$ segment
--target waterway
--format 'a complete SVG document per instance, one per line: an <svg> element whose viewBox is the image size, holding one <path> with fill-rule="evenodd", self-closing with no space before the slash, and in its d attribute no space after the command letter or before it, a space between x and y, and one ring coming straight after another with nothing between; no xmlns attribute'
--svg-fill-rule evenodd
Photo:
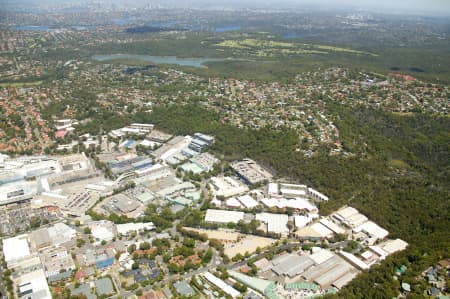
<svg viewBox="0 0 450 299"><path fill-rule="evenodd" d="M173 64L183 66L194 67L198 68L205 67L204 63L211 62L228 60L227 59L199 58L181 58L174 56L158 56L146 55L124 54L110 54L108 55L94 55L92 58L97 61L123 60L135 60L147 62L157 64Z"/></svg>

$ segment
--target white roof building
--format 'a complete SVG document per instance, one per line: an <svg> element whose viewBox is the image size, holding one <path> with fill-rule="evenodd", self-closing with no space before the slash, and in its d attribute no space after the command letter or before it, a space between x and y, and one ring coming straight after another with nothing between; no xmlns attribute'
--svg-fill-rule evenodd
<svg viewBox="0 0 450 299"><path fill-rule="evenodd" d="M56 223L56 224L48 228L48 233L50 238L51 238L53 245L57 246L70 241L75 238L76 234L76 230L70 227L63 223Z"/></svg>
<svg viewBox="0 0 450 299"><path fill-rule="evenodd" d="M233 298L235 298L241 295L241 293L229 285L227 284L221 279L217 277L209 272L206 272L204 275L205 279L206 279L211 283L218 287L219 288L225 293L229 295Z"/></svg>
<svg viewBox="0 0 450 299"><path fill-rule="evenodd" d="M327 196L312 188L308 188L308 194L312 199L324 201L328 201L330 199Z"/></svg>
<svg viewBox="0 0 450 299"><path fill-rule="evenodd" d="M351 264L361 270L364 270L369 269L369 265L368 265L360 259L358 258L354 255L350 253L343 251L339 251L339 254Z"/></svg>
<svg viewBox="0 0 450 299"><path fill-rule="evenodd" d="M152 222L148 222L146 223L135 223L117 224L116 226L118 234L126 235L127 234L134 231L137 232L141 230L152 230L156 228Z"/></svg>
<svg viewBox="0 0 450 299"><path fill-rule="evenodd" d="M368 219L365 215L358 213L355 214L347 218L347 224L352 227L355 227L360 225L367 221Z"/></svg>
<svg viewBox="0 0 450 299"><path fill-rule="evenodd" d="M373 237L377 239L384 239L389 233L388 231L382 228L375 223L371 221L368 221L353 229L353 231L357 233L362 231L363 232L367 234L371 237Z"/></svg>
<svg viewBox="0 0 450 299"><path fill-rule="evenodd" d="M286 199L284 198L262 198L261 201L265 206L270 208L272 207L276 207L280 209L293 208L291 209L298 210L305 210L309 212L318 212L318 211L317 207L311 204L307 199L303 198Z"/></svg>
<svg viewBox="0 0 450 299"><path fill-rule="evenodd" d="M97 240L101 241L105 240L106 241L111 241L114 237L115 235L113 231L114 224L110 221L102 220L98 221L92 222L89 225L91 232L92 236Z"/></svg>
<svg viewBox="0 0 450 299"><path fill-rule="evenodd" d="M241 202L239 201L234 197L227 199L226 202L226 206L232 208L241 208L242 206Z"/></svg>
<svg viewBox="0 0 450 299"><path fill-rule="evenodd" d="M288 215L284 214L262 213L258 214L256 214L256 220L258 220L267 224L267 231L270 232L278 234L288 234L289 230L287 226L288 219Z"/></svg>
<svg viewBox="0 0 450 299"><path fill-rule="evenodd" d="M232 222L237 224L239 221L244 219L244 212L235 211L219 210L213 209L209 209L206 211L205 220L206 222L223 223L228 223Z"/></svg>
<svg viewBox="0 0 450 299"><path fill-rule="evenodd" d="M268 186L268 195L270 196L274 196L278 195L279 191L279 187L277 183L269 183Z"/></svg>
<svg viewBox="0 0 450 299"><path fill-rule="evenodd" d="M18 292L19 298L23 298L50 299L52 298L44 271L45 270L42 269L26 273L14 280L18 286Z"/></svg>
<svg viewBox="0 0 450 299"><path fill-rule="evenodd" d="M258 206L258 202L255 200L249 195L244 195L237 198L242 204L245 208L250 209L254 208Z"/></svg>
<svg viewBox="0 0 450 299"><path fill-rule="evenodd" d="M311 225L311 229L312 229L319 234L321 238L327 238L332 236L333 234L333 232L322 224L317 222Z"/></svg>
<svg viewBox="0 0 450 299"><path fill-rule="evenodd" d="M213 177L211 178L211 182L210 184L215 195L218 196L229 197L241 194L248 191L248 187L239 181L231 177Z"/></svg>
<svg viewBox="0 0 450 299"><path fill-rule="evenodd" d="M322 249L310 255L309 258L313 260L315 264L319 265L336 255L335 254L328 250L324 249Z"/></svg>
<svg viewBox="0 0 450 299"><path fill-rule="evenodd" d="M3 242L3 249L5 260L8 264L9 263L25 257L30 256L30 249L28 241L28 234L23 234L12 238L4 239Z"/></svg>
<svg viewBox="0 0 450 299"><path fill-rule="evenodd" d="M317 214L309 214L306 216L300 215L294 216L294 223L297 228L300 228L305 226L311 222L315 219L316 219L320 216Z"/></svg>
<svg viewBox="0 0 450 299"><path fill-rule="evenodd" d="M114 235L112 231L107 229L106 227L98 227L94 229L91 232L94 238L101 241L105 240L106 241L111 241L114 237Z"/></svg>
<svg viewBox="0 0 450 299"><path fill-rule="evenodd" d="M408 243L400 239L397 239L393 240L389 240L384 243L379 245L382 249L383 250L389 254L392 254L398 251L401 251L406 249L408 245Z"/></svg>
<svg viewBox="0 0 450 299"><path fill-rule="evenodd" d="M320 220L320 223L327 227L327 228L331 230L336 234L344 234L345 232L346 231L331 221L326 218L324 218Z"/></svg>

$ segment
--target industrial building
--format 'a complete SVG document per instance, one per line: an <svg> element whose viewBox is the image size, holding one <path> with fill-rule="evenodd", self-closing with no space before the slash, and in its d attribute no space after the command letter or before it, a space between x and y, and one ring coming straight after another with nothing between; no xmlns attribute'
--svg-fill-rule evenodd
<svg viewBox="0 0 450 299"><path fill-rule="evenodd" d="M279 198L262 198L261 201L266 207L270 208L275 207L281 209L285 209L290 208L298 212L301 211L305 211L309 212L318 213L318 208L309 202L307 199L303 198L298 198L300 197L290 199L286 199L282 197L277 197Z"/></svg>
<svg viewBox="0 0 450 299"><path fill-rule="evenodd" d="M117 233L121 235L127 235L132 232L138 232L146 230L148 231L156 228L152 222L148 222L146 223L134 223L118 224L116 225Z"/></svg>
<svg viewBox="0 0 450 299"><path fill-rule="evenodd" d="M311 213L306 216L300 215L298 215L294 216L294 223L297 228L301 228L306 226L307 225L312 222L320 216L317 214Z"/></svg>
<svg viewBox="0 0 450 299"><path fill-rule="evenodd" d="M324 218L320 220L320 223L329 229L335 234L344 234L346 231L338 225L331 221L326 218Z"/></svg>
<svg viewBox="0 0 450 299"><path fill-rule="evenodd" d="M357 270L344 260L333 253L333 257L327 259L321 263L314 266L303 272L301 276L308 281L316 283L323 289L327 288L332 285L332 283L336 281L345 275L350 272L354 272Z"/></svg>
<svg viewBox="0 0 450 299"><path fill-rule="evenodd" d="M355 233L362 232L368 235L370 239L367 240L367 243L370 245L374 244L377 240L381 240L387 237L389 233L388 231L382 228L375 223L371 221L367 221L362 224L354 228L353 231Z"/></svg>
<svg viewBox="0 0 450 299"><path fill-rule="evenodd" d="M290 278L294 278L302 273L307 269L314 265L314 261L307 256L301 256L297 254L286 254L278 257L272 260L272 265L271 270L279 276L286 276Z"/></svg>
<svg viewBox="0 0 450 299"><path fill-rule="evenodd" d="M252 185L270 180L272 178L272 174L265 169L254 161L250 159L244 159L244 160L231 163L230 166L245 183L249 185Z"/></svg>
<svg viewBox="0 0 450 299"><path fill-rule="evenodd" d="M135 171L139 171L148 168L150 168L153 164L152 160L146 157L140 156L133 156L129 158L124 160L118 160L108 161L108 166L113 174L118 175L122 174L123 173Z"/></svg>
<svg viewBox="0 0 450 299"><path fill-rule="evenodd" d="M263 279L257 277L253 277L231 270L227 271L229 272L230 276L236 280L252 289L262 295L267 297L271 299L275 298L279 298L273 292L273 291L276 287L276 285L271 281Z"/></svg>
<svg viewBox="0 0 450 299"><path fill-rule="evenodd" d="M321 239L330 238L333 236L333 231L332 231L322 224L318 222L317 222L310 225L303 227L296 232L296 236L300 238L301 239L306 239L317 240Z"/></svg>
<svg viewBox="0 0 450 299"><path fill-rule="evenodd" d="M264 223L267 224L267 232L278 234L285 236L289 233L289 230L287 226L288 219L288 215L284 214L263 213L259 213L258 215L257 213L255 219Z"/></svg>
<svg viewBox="0 0 450 299"><path fill-rule="evenodd" d="M235 298L241 295L241 293L229 285L227 284L221 279L217 277L209 272L205 272L203 276L205 277L205 279L220 289L225 293L233 298Z"/></svg>
<svg viewBox="0 0 450 299"><path fill-rule="evenodd" d="M248 191L248 187L237 180L231 177L212 177L210 181L210 186L213 191L214 195L221 197L225 197L225 198L242 194Z"/></svg>
<svg viewBox="0 0 450 299"><path fill-rule="evenodd" d="M173 135L163 132L159 130L153 129L150 134L149 133L146 137L146 140L153 141L159 143L164 143L171 139L173 136Z"/></svg>
<svg viewBox="0 0 450 299"><path fill-rule="evenodd" d="M190 159L190 162L181 165L181 169L185 172L191 172L195 174L198 174L204 172L208 172L212 170L215 164L216 164L220 161L218 159L209 153L202 153L198 155L197 155Z"/></svg>
<svg viewBox="0 0 450 299"><path fill-rule="evenodd" d="M245 195L237 197L237 200L241 203L244 208L248 209L252 209L258 206L259 206L258 202L249 195Z"/></svg>
<svg viewBox="0 0 450 299"><path fill-rule="evenodd" d="M291 184L284 183L280 183L279 186L279 190L282 196L289 198L302 197L304 197L303 198L307 196L307 186L305 185Z"/></svg>
<svg viewBox="0 0 450 299"><path fill-rule="evenodd" d="M327 201L330 199L327 196L312 188L308 188L308 196L312 199L318 201Z"/></svg>
<svg viewBox="0 0 450 299"><path fill-rule="evenodd" d="M202 152L205 147L211 145L214 141L214 137L212 136L200 133L195 133L190 144L189 143L189 148L199 153Z"/></svg>
<svg viewBox="0 0 450 299"><path fill-rule="evenodd" d="M152 152L151 154L155 159L160 160L166 160L170 158L170 157L179 153L184 149L188 147L191 142L192 138L191 136L177 136L170 140L159 148Z"/></svg>
<svg viewBox="0 0 450 299"><path fill-rule="evenodd" d="M205 222L214 223L219 223L226 224L231 222L236 224L240 221L244 219L244 212L233 211L221 210L212 209L208 209L206 212L205 218Z"/></svg>

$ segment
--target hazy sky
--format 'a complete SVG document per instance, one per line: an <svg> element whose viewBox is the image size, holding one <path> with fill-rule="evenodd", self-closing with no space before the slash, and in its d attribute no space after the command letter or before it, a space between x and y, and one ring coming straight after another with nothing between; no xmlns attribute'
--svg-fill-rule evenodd
<svg viewBox="0 0 450 299"><path fill-rule="evenodd" d="M319 5L336 7L343 6L348 6L357 7L392 13L416 12L417 13L434 13L450 15L450 0L289 0L293 3L301 4L302 3L312 3Z"/></svg>
<svg viewBox="0 0 450 299"><path fill-rule="evenodd" d="M141 5L156 4L164 6L178 7L207 8L242 8L246 7L253 8L262 8L266 9L275 8L301 8L314 7L324 9L344 9L353 8L366 9L379 12L397 14L401 13L434 15L445 16L450 16L450 0L0 0L0 10L2 3L14 4L25 3L33 4L52 3L69 3L73 4L94 2L99 4L104 3L112 3L132 5L139 3Z"/></svg>

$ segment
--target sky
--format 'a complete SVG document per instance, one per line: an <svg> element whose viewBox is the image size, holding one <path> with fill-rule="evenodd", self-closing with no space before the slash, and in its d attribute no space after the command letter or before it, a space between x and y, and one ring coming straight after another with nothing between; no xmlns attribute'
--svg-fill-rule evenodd
<svg viewBox="0 0 450 299"><path fill-rule="evenodd" d="M305 3L313 3L316 5L327 7L338 7L343 6L374 10L387 13L419 13L434 14L432 13L450 15L450 0L290 0L290 2L298 4Z"/></svg>

